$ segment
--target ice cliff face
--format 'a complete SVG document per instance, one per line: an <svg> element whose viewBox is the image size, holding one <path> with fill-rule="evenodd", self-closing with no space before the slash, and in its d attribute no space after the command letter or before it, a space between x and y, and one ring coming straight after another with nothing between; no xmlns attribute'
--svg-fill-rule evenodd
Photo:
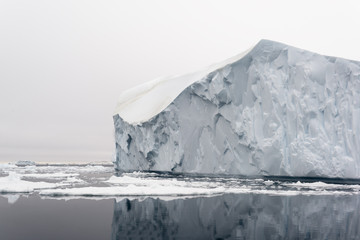
<svg viewBox="0 0 360 240"><path fill-rule="evenodd" d="M261 175L317 176L356 178L360 176L360 62L324 56L267 40L263 40L243 56L214 70L193 75L185 89L176 89L181 92L172 98L164 97L162 105L151 106L151 101L141 107L132 103L146 98L147 93L163 87L162 92L166 95L165 83L170 91L176 80L172 79L148 86L147 90L132 95L126 105L121 101L114 116L116 148L115 168L126 171L137 170L151 170L195 173ZM141 111L146 112L149 107L153 107L156 111L141 118ZM129 109L137 114L129 114Z"/></svg>

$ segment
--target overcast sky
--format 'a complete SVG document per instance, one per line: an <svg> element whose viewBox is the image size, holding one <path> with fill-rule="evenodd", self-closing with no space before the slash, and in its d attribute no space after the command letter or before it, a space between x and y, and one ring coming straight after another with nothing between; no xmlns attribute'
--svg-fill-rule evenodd
<svg viewBox="0 0 360 240"><path fill-rule="evenodd" d="M323 54L360 60L360 1L226 1L185 1L155 0L137 1L52 0L0 0L0 161L5 162L24 160L55 162L86 161L110 161L114 147L112 114L115 107L117 98L122 91L156 77L191 72L240 53L264 38L278 41Z"/></svg>

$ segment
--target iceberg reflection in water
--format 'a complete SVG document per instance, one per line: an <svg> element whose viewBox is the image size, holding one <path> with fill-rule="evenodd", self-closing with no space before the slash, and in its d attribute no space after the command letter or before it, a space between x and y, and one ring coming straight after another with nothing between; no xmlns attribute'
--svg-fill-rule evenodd
<svg viewBox="0 0 360 240"><path fill-rule="evenodd" d="M112 229L112 239L135 238L152 239L356 239L360 234L359 195L330 195L308 196L304 195L284 196L274 196L262 194L229 194L221 196L183 199L165 200L149 198L143 200L133 199L135 200L123 199L115 202Z"/></svg>

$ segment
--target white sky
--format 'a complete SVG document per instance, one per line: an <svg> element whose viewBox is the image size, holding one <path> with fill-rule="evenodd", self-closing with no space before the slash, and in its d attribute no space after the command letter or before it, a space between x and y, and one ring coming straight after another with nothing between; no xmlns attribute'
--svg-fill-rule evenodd
<svg viewBox="0 0 360 240"><path fill-rule="evenodd" d="M5 162L20 160L49 161L110 161L114 147L112 115L120 92L143 82L162 76L191 72L240 53L264 38L278 41L323 54L360 60L360 1L231 1L227 0L217 1L172 1L168 0L160 1L121 1L63 0L59 1L37 0L0 0L0 161Z"/></svg>

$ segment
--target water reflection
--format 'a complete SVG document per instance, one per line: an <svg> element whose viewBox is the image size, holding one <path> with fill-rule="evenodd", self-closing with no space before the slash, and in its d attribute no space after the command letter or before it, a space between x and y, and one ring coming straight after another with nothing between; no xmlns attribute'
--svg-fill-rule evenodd
<svg viewBox="0 0 360 240"><path fill-rule="evenodd" d="M290 196L273 196L257 194L231 194L216 197L168 200L148 198L142 201L137 199L133 200L125 199L115 202L112 226L112 239L141 239L256 239L356 239L360 234L359 195L307 196L302 195Z"/></svg>

